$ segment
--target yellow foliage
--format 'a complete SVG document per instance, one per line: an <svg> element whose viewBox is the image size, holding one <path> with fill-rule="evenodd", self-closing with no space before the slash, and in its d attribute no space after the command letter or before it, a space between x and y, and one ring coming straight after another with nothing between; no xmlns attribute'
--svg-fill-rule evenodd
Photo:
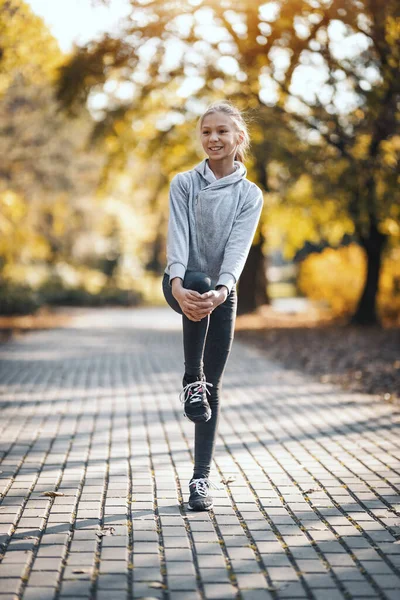
<svg viewBox="0 0 400 600"><path fill-rule="evenodd" d="M0 64L0 95L5 92L17 74L22 74L29 83L53 81L56 75L56 70L63 60L63 56L56 41L40 17L34 15L29 6L20 0L0 0L0 18L1 46L2 54Z"/></svg>
<svg viewBox="0 0 400 600"><path fill-rule="evenodd" d="M370 134L363 134L358 136L354 145L351 151L354 158L361 160L366 158L368 155L368 151L371 139Z"/></svg>
<svg viewBox="0 0 400 600"><path fill-rule="evenodd" d="M362 248L355 244L337 249L326 249L320 254L313 254L307 258L300 264L298 281L299 288L309 299L327 302L335 316L342 316L354 313L362 292L366 275L366 257ZM378 309L382 317L392 322L400 319L400 248L396 248L383 260L377 298Z"/></svg>

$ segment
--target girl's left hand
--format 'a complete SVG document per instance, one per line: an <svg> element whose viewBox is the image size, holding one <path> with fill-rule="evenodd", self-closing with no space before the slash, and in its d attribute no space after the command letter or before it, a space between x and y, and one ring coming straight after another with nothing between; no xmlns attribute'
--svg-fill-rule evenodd
<svg viewBox="0 0 400 600"><path fill-rule="evenodd" d="M207 299L212 305L211 307L207 307L207 309L199 308L199 311L196 311L196 316L203 318L209 314L211 314L214 309L225 301L228 295L226 287L223 287L217 290L211 290L201 295L199 299ZM193 303L196 303L195 299Z"/></svg>

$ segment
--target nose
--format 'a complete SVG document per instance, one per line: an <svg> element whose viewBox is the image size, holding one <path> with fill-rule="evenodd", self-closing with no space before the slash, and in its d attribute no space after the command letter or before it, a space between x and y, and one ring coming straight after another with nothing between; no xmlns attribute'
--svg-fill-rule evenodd
<svg viewBox="0 0 400 600"><path fill-rule="evenodd" d="M219 139L219 137L217 133L218 132L212 132L210 138L211 141L214 141Z"/></svg>

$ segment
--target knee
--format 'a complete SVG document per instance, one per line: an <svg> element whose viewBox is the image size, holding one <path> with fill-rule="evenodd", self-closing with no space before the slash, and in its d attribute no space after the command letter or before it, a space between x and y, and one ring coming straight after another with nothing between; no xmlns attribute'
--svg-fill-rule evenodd
<svg viewBox="0 0 400 600"><path fill-rule="evenodd" d="M191 271L187 271L184 278L183 286L187 289L191 289L197 291L202 294L212 289L211 278L206 274L201 272Z"/></svg>

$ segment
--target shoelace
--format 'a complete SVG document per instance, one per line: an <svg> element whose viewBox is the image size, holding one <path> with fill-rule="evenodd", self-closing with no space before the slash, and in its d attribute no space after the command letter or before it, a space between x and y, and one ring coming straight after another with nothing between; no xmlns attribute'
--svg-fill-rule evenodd
<svg viewBox="0 0 400 600"><path fill-rule="evenodd" d="M187 400L191 403L198 402L202 401L203 397L202 395L203 391L203 386L207 393L210 394L212 393L205 387L208 385L212 387L214 384L204 381L196 381L186 385L180 393L179 397L182 404L184 404L186 401L185 397L186 391L189 391L189 395L192 397ZM192 388L198 388L194 391L192 391Z"/></svg>
<svg viewBox="0 0 400 600"><path fill-rule="evenodd" d="M208 487L212 487L218 490L222 489L221 488L210 480L211 479L203 478L199 478L197 479L193 479L191 480L189 485L195 484L196 492L200 495L204 497L206 497L208 493Z"/></svg>

